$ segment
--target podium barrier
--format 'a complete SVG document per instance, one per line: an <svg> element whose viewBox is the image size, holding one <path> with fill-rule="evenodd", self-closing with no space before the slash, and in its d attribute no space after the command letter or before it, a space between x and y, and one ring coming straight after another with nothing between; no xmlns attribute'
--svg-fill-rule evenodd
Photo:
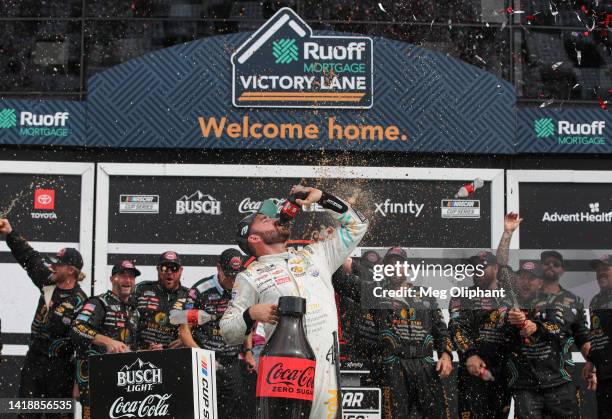
<svg viewBox="0 0 612 419"><path fill-rule="evenodd" d="M91 418L96 419L145 418L184 419L218 419L217 411L215 359L215 352L199 349L184 348L169 350L145 351L90 356L89 361L91 409Z"/></svg>

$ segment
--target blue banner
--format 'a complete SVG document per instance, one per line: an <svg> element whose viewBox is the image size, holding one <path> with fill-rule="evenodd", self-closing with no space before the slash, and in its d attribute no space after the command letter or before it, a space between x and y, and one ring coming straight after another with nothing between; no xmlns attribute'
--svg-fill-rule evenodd
<svg viewBox="0 0 612 419"><path fill-rule="evenodd" d="M97 147L149 148L331 150L369 150L399 152L461 153L593 153L610 152L610 118L606 111L581 109L563 111L540 109L516 109L516 94L512 85L487 72L441 53L394 40L331 32L315 32L292 9L282 8L256 32L210 37L150 53L99 73L89 80L87 102L58 102L0 101L0 144L46 144Z"/></svg>

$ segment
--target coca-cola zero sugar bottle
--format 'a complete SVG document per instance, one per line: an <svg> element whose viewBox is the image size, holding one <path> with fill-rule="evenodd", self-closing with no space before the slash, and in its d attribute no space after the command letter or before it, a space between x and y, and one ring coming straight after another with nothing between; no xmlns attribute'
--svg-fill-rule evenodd
<svg viewBox="0 0 612 419"><path fill-rule="evenodd" d="M306 300L300 297L284 296L279 298L278 304L279 320L278 325L263 350L259 362L256 394L257 398L257 419L304 419L309 417L313 399L316 362L314 353L306 337L303 324L303 316L306 310Z"/></svg>

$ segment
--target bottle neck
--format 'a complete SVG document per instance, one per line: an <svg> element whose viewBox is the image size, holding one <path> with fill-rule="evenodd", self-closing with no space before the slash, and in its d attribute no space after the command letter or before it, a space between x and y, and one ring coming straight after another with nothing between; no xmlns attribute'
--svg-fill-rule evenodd
<svg viewBox="0 0 612 419"><path fill-rule="evenodd" d="M304 331L303 326L303 315L293 314L281 314L279 318L279 323L277 327L282 327L286 328L292 332L298 333L302 333Z"/></svg>

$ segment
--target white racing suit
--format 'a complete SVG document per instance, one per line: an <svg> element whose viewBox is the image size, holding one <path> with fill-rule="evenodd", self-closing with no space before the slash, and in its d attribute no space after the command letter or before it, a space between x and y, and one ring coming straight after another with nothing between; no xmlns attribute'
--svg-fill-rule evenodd
<svg viewBox="0 0 612 419"><path fill-rule="evenodd" d="M291 249L285 253L261 256L244 271L238 275L232 293L232 299L220 323L221 334L229 345L242 344L248 331L243 312L253 305L262 303L277 304L280 296L298 296L306 299L305 329L308 340L316 355L316 367L313 404L309 418L336 418L337 404L337 385L332 355L333 351L333 332L338 330L337 310L331 276L355 248L365 234L368 224L361 214L346 205L347 209L343 214L328 209L327 212L340 222L340 226L326 240L309 245L298 251ZM268 323L264 325L266 338L271 336L275 326Z"/></svg>

